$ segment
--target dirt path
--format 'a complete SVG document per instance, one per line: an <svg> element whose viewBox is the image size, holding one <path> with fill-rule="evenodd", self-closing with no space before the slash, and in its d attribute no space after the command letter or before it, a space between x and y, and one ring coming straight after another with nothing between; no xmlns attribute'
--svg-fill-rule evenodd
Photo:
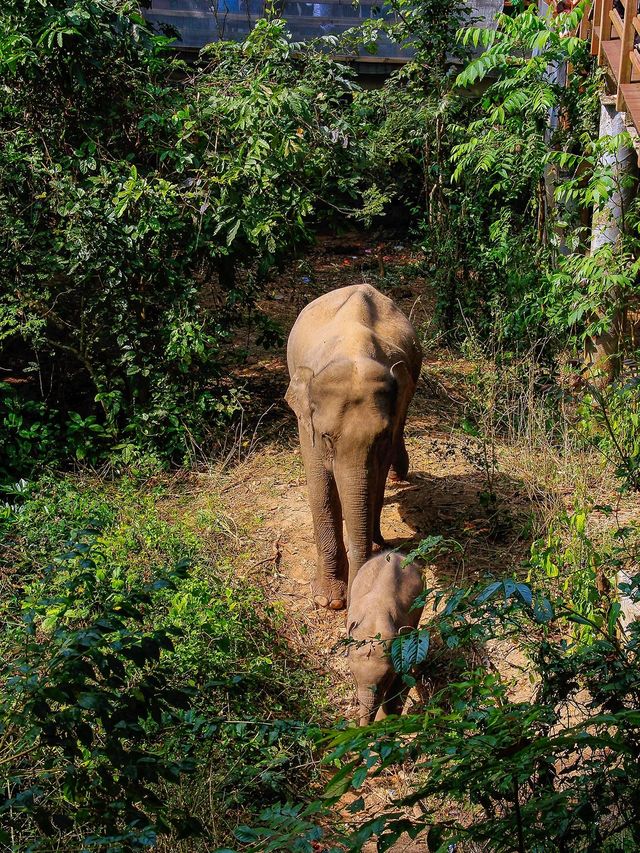
<svg viewBox="0 0 640 853"><path fill-rule="evenodd" d="M439 534L458 543L461 547L432 566L434 585L441 586L492 573L509 574L528 551L527 519L532 512L520 483L501 473L493 484L501 511L487 504L488 482L481 444L463 432L465 378L474 366L433 341L434 297L427 282L416 275L415 256L396 242L374 244L353 236L322 239L303 263L288 269L259 307L287 333L302 306L330 289L361 282L371 283L386 293L411 317L425 342L425 366L410 413L406 432L411 468L407 483L387 486L381 531L391 546L406 550L428 535ZM310 582L314 570L316 555L294 417L282 399L288 383L284 346L276 351L255 350L238 374L251 392L251 404L242 428L229 452L229 464L217 485L225 512L246 535L238 545L238 572L263 586L272 602L281 602L288 615L288 640L320 673L328 673L331 686L330 706L338 718L355 716L354 694L343 655L334 647L344 635L344 615L316 609L310 598ZM368 818L375 815L407 786L402 770L365 784L364 792ZM514 689L531 691L518 650L514 650ZM397 853L424 850L424 842L399 842L393 849ZM499 655L501 669L510 667L504 648ZM508 524L504 524L504 508L508 508Z"/></svg>
<svg viewBox="0 0 640 853"><path fill-rule="evenodd" d="M356 283L369 283L386 293L411 317L424 342L425 363L408 419L406 436L411 465L407 483L387 486L381 531L390 545L406 551L428 536L439 535L457 545L428 568L427 585L442 588L484 578L510 576L521 571L533 539L577 499L600 504L615 503L615 478L605 472L599 454L563 449L556 436L547 437L543 410L540 432L504 439L498 430L489 444L469 433L470 398L483 405L477 375L483 359L467 359L438 343L433 322L435 297L429 282L420 276L416 256L392 239L380 244L355 235L320 239L315 250L281 274L259 307L282 328L285 338L302 307L325 291ZM211 537L212 557L232 560L234 572L263 588L268 599L285 612L285 636L296 657L321 679L319 693L327 691L326 710L310 709L320 723L356 715L355 697L339 642L345 635L345 615L317 609L310 599L310 580L315 569L316 553L294 417L283 400L288 383L284 346L268 351L255 347L232 380L247 387L246 417L222 454L228 462L187 481L167 510L185 513L203 533L198 514L217 525ZM528 664L519 647L495 644L485 652L508 684L513 700L524 701L532 696ZM402 767L365 782L357 795L363 795L365 810L357 819L371 819L409 789L411 779ZM640 497L628 496L617 507L617 518L638 516ZM425 851L425 842L404 840L393 846L394 853ZM501 419L513 401L498 399L494 407ZM613 523L594 509L595 527ZM376 844L368 844L362 851L374 853ZM419 696L411 694L408 701L419 704ZM516 407L528 401L515 399Z"/></svg>

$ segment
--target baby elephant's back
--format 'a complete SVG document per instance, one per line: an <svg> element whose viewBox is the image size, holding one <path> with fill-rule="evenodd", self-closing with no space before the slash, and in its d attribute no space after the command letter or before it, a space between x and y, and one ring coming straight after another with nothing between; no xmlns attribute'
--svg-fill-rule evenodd
<svg viewBox="0 0 640 853"><path fill-rule="evenodd" d="M378 607L387 609L406 624L406 615L419 618L419 611L410 612L416 599L424 589L423 577L417 566L413 563L403 566L404 557L398 553L387 552L376 556L363 565L354 579L351 591L351 603L356 604L366 598L369 607ZM410 618L411 624L415 618Z"/></svg>

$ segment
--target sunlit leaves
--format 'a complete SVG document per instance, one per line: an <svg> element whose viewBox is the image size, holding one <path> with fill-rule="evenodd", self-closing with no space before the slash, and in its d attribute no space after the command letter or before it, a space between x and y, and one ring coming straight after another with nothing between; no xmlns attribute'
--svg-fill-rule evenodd
<svg viewBox="0 0 640 853"><path fill-rule="evenodd" d="M430 643L430 635L427 629L417 629L416 630L401 634L392 640L390 654L391 660L397 673L408 673L426 659Z"/></svg>
<svg viewBox="0 0 640 853"><path fill-rule="evenodd" d="M238 392L223 386L223 341L249 318L258 343L271 347L282 335L256 308L259 286L273 266L310 239L309 219L343 192L350 204L358 191L357 171L363 159L348 107L355 85L351 72L316 49L292 43L283 20L259 21L244 44L220 42L207 49L197 72L187 74L180 60L166 51L168 39L153 34L140 18L138 4L129 0L37 0L24 4L8 3L1 9L0 66L6 83L1 101L7 132L0 159L0 176L5 195L0 226L7 247L0 312L0 339L22 341L11 349L11 371L32 370L35 346L43 400L31 400L31 382L2 391L11 401L9 469L20 475L38 460L63 461L69 455L95 464L112 448L130 457L141 448L181 459L238 410ZM76 408L83 413L81 426L65 413Z"/></svg>
<svg viewBox="0 0 640 853"><path fill-rule="evenodd" d="M495 177L494 183L489 190L490 195L513 193L528 180L534 183L542 179L548 155L551 110L573 97L556 71L571 57L584 64L587 60L586 45L581 40L567 37L565 28L584 13L584 2L569 20L565 15L541 17L534 6L512 15L499 15L495 33L472 28L460 33L463 43L483 44L483 51L462 70L456 81L458 87L468 87L488 78L490 82L482 100L484 117L468 126L465 140L454 147L452 157L455 164L454 179L460 181L465 172Z"/></svg>
<svg viewBox="0 0 640 853"><path fill-rule="evenodd" d="M24 617L14 654L2 664L5 691L0 701L0 726L5 733L3 762L6 775L1 811L17 842L27 826L51 836L73 830L96 841L117 834L127 846L176 825L197 833L201 828L197 819L166 806L154 785L161 779L173 783L194 769L189 726L180 732L184 712L191 708L193 692L187 685L171 683L161 662L162 655L173 651L177 631L145 626L145 612L152 607L160 590L176 589L176 580L184 575L184 566L158 584L130 584L126 596L111 594L91 555L98 546L99 529L80 530L61 557L56 586L46 596L37 584L31 596L24 601ZM175 758L170 748L160 748L154 737L171 727L178 741L182 738L181 754ZM46 803L39 804L46 790Z"/></svg>

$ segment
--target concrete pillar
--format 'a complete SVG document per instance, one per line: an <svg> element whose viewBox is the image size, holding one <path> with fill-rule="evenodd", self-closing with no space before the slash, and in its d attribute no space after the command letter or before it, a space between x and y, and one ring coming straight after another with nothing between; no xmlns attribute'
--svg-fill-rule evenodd
<svg viewBox="0 0 640 853"><path fill-rule="evenodd" d="M626 631L630 624L640 619L640 602L637 601L635 596L633 597L621 594L618 589L618 595L621 608L621 612L620 619L623 627ZM617 584L624 583L628 584L632 582L636 575L631 575L627 572L622 570L617 573L616 578Z"/></svg>
<svg viewBox="0 0 640 853"><path fill-rule="evenodd" d="M607 244L615 243L620 235L620 223L628 207L636 192L635 184L628 178L637 178L637 155L634 148L624 146L611 153L602 154L599 161L600 165L610 168L618 186L603 209L594 213L592 225L591 254ZM599 138L617 135L626 131L625 114L616 110L614 105L603 103L601 107Z"/></svg>
<svg viewBox="0 0 640 853"><path fill-rule="evenodd" d="M544 170L545 203L546 207L544 215L546 221L552 215L556 208L555 191L559 181L559 170L557 166L546 163ZM566 85L567 77L567 62L558 63L554 61L547 66L546 76L549 81L561 87ZM545 141L550 147L554 133L558 126L559 115L558 106L552 106L549 111L548 125L545 132ZM561 254L568 254L564 231L556 225L554 229L557 247ZM545 18L551 14L549 3L544 0L538 0L538 13L540 17ZM534 56L542 53L544 48L534 48L532 52ZM566 200L563 205L567 207Z"/></svg>
<svg viewBox="0 0 640 853"><path fill-rule="evenodd" d="M591 254L608 245L615 244L619 239L624 218L637 189L637 153L633 147L622 146L610 153L603 153L600 158L600 165L608 167L617 186L602 210L594 212L592 221ZM622 308L614 315L609 329L600 336L585 340L585 360L590 379L603 387L610 383L619 372L621 365L622 344L625 332L625 313ZM625 114L616 110L614 104L602 103L599 132L599 138L614 136L626 131Z"/></svg>

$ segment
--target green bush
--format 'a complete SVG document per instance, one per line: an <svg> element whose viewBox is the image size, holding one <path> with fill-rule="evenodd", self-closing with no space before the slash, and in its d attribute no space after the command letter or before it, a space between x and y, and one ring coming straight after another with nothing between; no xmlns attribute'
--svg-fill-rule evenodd
<svg viewBox="0 0 640 853"><path fill-rule="evenodd" d="M5 544L0 566L2 580L0 650L3 690L0 700L1 842L14 850L91 849L122 851L158 845L174 849L182 837L192 836L188 849L207 849L229 837L238 820L310 780L311 734L295 720L314 712L312 681L289 650L280 630L282 618L258 589L237 581L228 562L210 558L210 547L184 523L164 519L161 506L166 487L156 473L151 481L143 472L116 485L69 478L15 486L5 500L0 522Z"/></svg>
<svg viewBox="0 0 640 853"><path fill-rule="evenodd" d="M391 200L401 200L411 215L411 226L424 254L423 274L436 290L439 324L452 340L461 341L471 326L485 339L496 333L510 341L514 350L543 339L552 309L548 296L559 287L551 282L567 241L579 234L583 251L585 234L574 229L594 200L577 187L597 185L598 155L588 149L597 135L598 83L586 42L565 35L577 25L584 4L570 14L541 17L534 6L499 16L497 30L471 27L464 5L433 8L429 0L414 5L397 0L390 5L399 11L398 21L389 28L392 39L415 48L416 58L390 77L380 92L364 93L355 100L370 143L364 213L366 222L386 211ZM569 61L574 69L567 86L548 71ZM554 333L563 344L569 334L566 326L555 326ZM452 61L455 55L462 63L462 69ZM378 22L369 25L375 34ZM556 185L558 198L551 200Z"/></svg>
<svg viewBox="0 0 640 853"><path fill-rule="evenodd" d="M12 385L1 390L8 403L0 474L26 476L33 464L75 457L95 462L110 452L135 447L180 459L238 408L225 365L233 362L232 331L250 317L257 342L270 346L281 333L254 307L270 268L310 238L308 223L328 199L353 192L349 179L358 148L345 118L344 102L354 87L347 71L313 48L302 50L292 44L282 21L260 21L244 44L222 43L211 46L196 69L187 69L168 49L168 39L150 32L132 0L12 0L0 10L0 127L0 233L7 250L1 259L0 345Z"/></svg>
<svg viewBox="0 0 640 853"><path fill-rule="evenodd" d="M311 851L317 841L329 852L358 851L374 837L379 851L389 850L403 833L422 837L434 853L444 853L459 844L495 851L632 851L640 845L640 779L637 758L640 741L638 666L640 622L632 622L621 633L619 603L611 603L603 621L592 621L559 600L554 602L522 582L508 579L437 594L438 611L429 624L444 642L426 658L431 673L446 658L446 680L419 712L389 719L364 728L338 727L323 733L319 742L327 751L325 761L334 771L323 801L267 808L256 827L240 827L237 836L243 851ZM509 676L481 664L482 644L492 639L512 648L515 639L529 653L525 666L532 683L530 699L513 697ZM361 792L367 779L382 777L397 764L404 767L411 788L370 818ZM348 805L356 828L334 825L319 817L347 791L358 796ZM566 641L567 627L588 625L593 633L588 643ZM640 586L637 579L620 590L638 605Z"/></svg>

